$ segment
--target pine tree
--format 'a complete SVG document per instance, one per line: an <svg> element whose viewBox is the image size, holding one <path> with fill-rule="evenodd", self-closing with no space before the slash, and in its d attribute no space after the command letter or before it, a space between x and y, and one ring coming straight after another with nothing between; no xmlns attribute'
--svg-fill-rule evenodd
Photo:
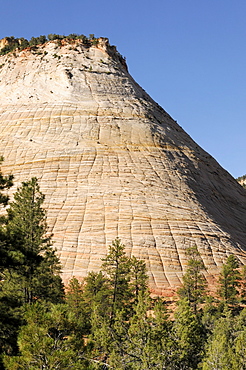
<svg viewBox="0 0 246 370"><path fill-rule="evenodd" d="M117 310L127 306L129 301L131 298L131 294L129 285L130 275L130 259L126 256L125 251L125 246L121 242L119 238L117 238L112 242L112 246L109 247L109 252L105 258L103 259L102 270L105 273L111 287L110 319L112 323Z"/></svg>
<svg viewBox="0 0 246 370"><path fill-rule="evenodd" d="M16 281L16 285L15 289L21 291L22 303L31 303L38 299L44 299L55 302L61 300L63 296L63 286L59 275L60 271L60 264L51 245L51 236L47 235L47 231L46 215L42 205L44 200L44 196L40 191L37 179L33 177L30 181L22 183L22 187L18 189L14 196L14 202L11 203L8 212L8 218L6 235L8 239L15 257L15 267L11 273Z"/></svg>
<svg viewBox="0 0 246 370"><path fill-rule="evenodd" d="M66 292L66 299L65 299L70 319L73 324L77 335L82 336L89 333L90 327L90 321L88 313L88 308L84 296L84 283L79 281L74 276L69 282Z"/></svg>
<svg viewBox="0 0 246 370"><path fill-rule="evenodd" d="M245 304L246 302L246 266L245 264L242 268L241 276L240 287L240 294L242 302L243 303Z"/></svg>
<svg viewBox="0 0 246 370"><path fill-rule="evenodd" d="M246 370L246 308L245 308L241 311L239 316L235 318L235 328L234 332L235 336L234 343L235 359L234 357L233 365L235 369Z"/></svg>
<svg viewBox="0 0 246 370"><path fill-rule="evenodd" d="M234 255L230 255L227 259L226 263L223 265L221 273L219 279L219 286L218 293L219 295L223 300L226 304L235 304L236 302L237 296L239 292L238 290L240 278L240 274L238 270L239 264L237 259Z"/></svg>
<svg viewBox="0 0 246 370"><path fill-rule="evenodd" d="M105 317L109 317L111 310L111 302L112 304L111 298L112 290L110 286L110 283L106 276L101 271L97 272L89 272L88 276L85 278L84 285L84 292L83 296L86 306L86 311L89 317L96 308L98 315Z"/></svg>
<svg viewBox="0 0 246 370"><path fill-rule="evenodd" d="M3 351L6 351L15 346L15 340L8 340L11 338L16 337L18 322L14 317L11 321L10 318L9 313L12 309L11 305L7 304L10 302L4 302L0 300L0 356ZM8 243L6 239L5 231L4 227L6 222L6 216L0 216L0 294L1 296L2 286L4 282L4 271L12 262L12 258L9 252L8 247ZM13 175L4 176L0 170L0 207L2 212L4 208L8 203L9 198L5 191L9 189L13 184ZM3 367L1 360L0 361L0 369L4 368ZM0 166L3 160L3 157L0 157Z"/></svg>
<svg viewBox="0 0 246 370"><path fill-rule="evenodd" d="M205 354L204 358L202 362L202 369L205 370L226 370L228 369L237 370L241 369L238 367L233 365L236 361L234 343L234 320L230 311L226 308L221 317L215 321L214 327L212 333L209 338L205 350Z"/></svg>
<svg viewBox="0 0 246 370"><path fill-rule="evenodd" d="M84 306L85 306L83 294L84 294L84 286L83 282L79 282L77 278L73 277L69 282L66 293L66 303L71 309L74 313L77 320L78 320L81 314L84 310Z"/></svg>
<svg viewBox="0 0 246 370"><path fill-rule="evenodd" d="M0 205L6 206L8 203L9 199L8 195L4 194L3 191L13 186L13 180L14 176L12 175L4 176L0 170ZM0 158L0 165L1 165L4 159L1 155Z"/></svg>
<svg viewBox="0 0 246 370"><path fill-rule="evenodd" d="M4 355L4 362L6 370L28 369L32 370L39 369L45 369L49 370L58 369L68 370L71 369L86 370L90 369L86 360L83 359L84 351L84 342L82 336L76 336L70 321L66 305L62 304L50 304L37 302L32 305L27 305L24 317L26 324L22 326L18 336L19 355L15 356Z"/></svg>
<svg viewBox="0 0 246 370"><path fill-rule="evenodd" d="M167 355L167 341L166 339L169 335L170 323L167 318L165 307L160 299L154 303L147 292L145 294L139 293L138 302L133 315L128 321L125 316L123 311L117 310L112 324L103 318L95 314L92 320L92 342L93 344L91 352L88 356L93 363L98 364L98 369L103 369L110 368L120 370L129 370L166 369Z"/></svg>
<svg viewBox="0 0 246 370"><path fill-rule="evenodd" d="M166 368L167 362L167 353L169 334L171 328L166 311L164 302L160 299L153 301L150 297L148 293L139 293L138 302L134 315L130 319L128 332L123 344L125 359L125 363L129 363L132 365L132 369L137 370L158 369L162 369ZM123 343L118 343L119 349L120 351Z"/></svg>
<svg viewBox="0 0 246 370"><path fill-rule="evenodd" d="M186 253L188 260L187 269L183 277L183 286L179 289L178 293L181 298L187 298L189 304L193 309L194 313L197 314L197 308L198 304L204 300L206 289L206 281L202 272L205 270L205 267L198 250L196 246L187 249Z"/></svg>
<svg viewBox="0 0 246 370"><path fill-rule="evenodd" d="M137 259L134 255L130 260L130 285L134 298L134 303L136 304L138 303L139 295L144 293L147 291L148 287L148 279L146 266L144 261Z"/></svg>
<svg viewBox="0 0 246 370"><path fill-rule="evenodd" d="M180 369L184 370L193 369L197 369L197 366L201 359L202 355L203 348L205 343L205 331L203 326L199 319L195 314L193 310L190 306L188 301L185 297L185 299L178 301L178 308L175 314L175 319L172 330L172 361L175 365L174 369Z"/></svg>
<svg viewBox="0 0 246 370"><path fill-rule="evenodd" d="M10 262L2 271L2 278L0 288L0 309L2 313L0 324L1 339L0 342L0 352L6 352L13 355L17 351L16 342L17 333L20 327L23 323L23 315L25 304L32 304L38 300L42 300L57 303L63 301L64 292L62 281L59 275L60 269L59 261L54 251L51 247L51 237L47 235L47 228L45 212L42 207L44 197L40 191L36 177L31 180L23 183L21 188L18 189L14 196L14 202L11 203L8 212L7 223L4 235L8 249L8 254Z"/></svg>
<svg viewBox="0 0 246 370"><path fill-rule="evenodd" d="M5 233L3 226L5 225L6 221L6 217L4 216L0 216L0 281L1 279L1 273L4 268L10 264L11 260L11 256L9 255L7 245ZM4 191L12 187L13 183L13 175L5 176L3 175L1 171L0 172L0 208L3 209L8 203L9 199L8 195L5 194ZM0 166L3 161L3 157L0 157Z"/></svg>

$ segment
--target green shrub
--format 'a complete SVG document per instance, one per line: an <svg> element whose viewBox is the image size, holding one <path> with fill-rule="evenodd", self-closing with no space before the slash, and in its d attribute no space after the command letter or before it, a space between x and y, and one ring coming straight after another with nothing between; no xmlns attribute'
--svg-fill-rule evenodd
<svg viewBox="0 0 246 370"><path fill-rule="evenodd" d="M89 46L98 44L98 38L95 38L94 34L90 34L88 38L82 34L77 34L73 33L68 35L68 36L56 34L50 34L46 37L45 35L41 35L37 37L33 37L29 40L22 37L20 38L15 38L14 36L6 37L8 44L3 47L0 51L0 55L5 55L15 50L15 49L22 50L28 47L32 47L32 51L35 51L35 47L43 44L48 41L57 41L57 47L62 46L62 40L67 39L69 43L75 40L81 40L84 45Z"/></svg>

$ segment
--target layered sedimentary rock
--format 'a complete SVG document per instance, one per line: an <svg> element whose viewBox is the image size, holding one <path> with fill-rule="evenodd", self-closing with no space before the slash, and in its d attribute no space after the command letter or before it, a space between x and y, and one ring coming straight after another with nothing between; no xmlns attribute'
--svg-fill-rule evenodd
<svg viewBox="0 0 246 370"><path fill-rule="evenodd" d="M130 76L123 58L108 43L106 39L100 39L97 45L85 45L79 40L72 42L49 42L41 46L20 51L0 57L0 153L6 158L1 169L4 174L12 173L15 177L15 186L34 176L38 177L41 190L46 196L47 221L63 266L63 274L65 282L72 276L83 277L91 270L97 271L113 239L119 237L125 245L127 253L145 260L149 273L151 288L159 293L175 288L179 283L187 263L185 252L188 247L197 245L207 269L207 277L218 273L221 265L229 254L235 254L243 264L246 260L246 192L212 157L198 146L184 131Z"/></svg>

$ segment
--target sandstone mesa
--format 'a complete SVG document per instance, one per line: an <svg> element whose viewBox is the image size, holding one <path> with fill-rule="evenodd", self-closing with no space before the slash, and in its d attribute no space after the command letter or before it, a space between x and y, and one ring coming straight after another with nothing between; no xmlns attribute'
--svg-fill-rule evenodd
<svg viewBox="0 0 246 370"><path fill-rule="evenodd" d="M246 261L246 192L214 159L194 142L190 137L133 79L128 72L126 63L114 47L110 46L107 39L100 38L97 45L86 46L79 39L72 42L64 41L59 46L56 41L50 41L33 49L27 48L0 57L0 130L1 142L0 153L5 159L2 168L4 174L15 174L15 189L21 182L36 176L46 197L47 221L63 266L63 278L66 283L72 276L83 277L90 271L98 271L112 239L119 237L125 245L127 254L145 260L148 270L151 289L159 294L170 292L179 285L187 262L185 250L196 244L207 269L206 276L211 282L228 255L235 254L243 265Z"/></svg>

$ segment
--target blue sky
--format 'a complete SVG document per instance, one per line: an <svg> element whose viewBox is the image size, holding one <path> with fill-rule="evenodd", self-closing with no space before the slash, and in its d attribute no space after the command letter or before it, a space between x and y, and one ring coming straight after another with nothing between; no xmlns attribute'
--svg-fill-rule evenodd
<svg viewBox="0 0 246 370"><path fill-rule="evenodd" d="M46 35L50 33L68 34L73 33L108 37L111 44L116 45L120 53L126 57L130 73L134 78L185 130L201 146L207 151L226 169L235 177L246 174L246 127L245 123L246 117L246 0L240 0L130 0L86 0L48 0L10 0L6 1L0 0L1 21L0 26L0 38L7 36L24 37L29 39L33 36Z"/></svg>

